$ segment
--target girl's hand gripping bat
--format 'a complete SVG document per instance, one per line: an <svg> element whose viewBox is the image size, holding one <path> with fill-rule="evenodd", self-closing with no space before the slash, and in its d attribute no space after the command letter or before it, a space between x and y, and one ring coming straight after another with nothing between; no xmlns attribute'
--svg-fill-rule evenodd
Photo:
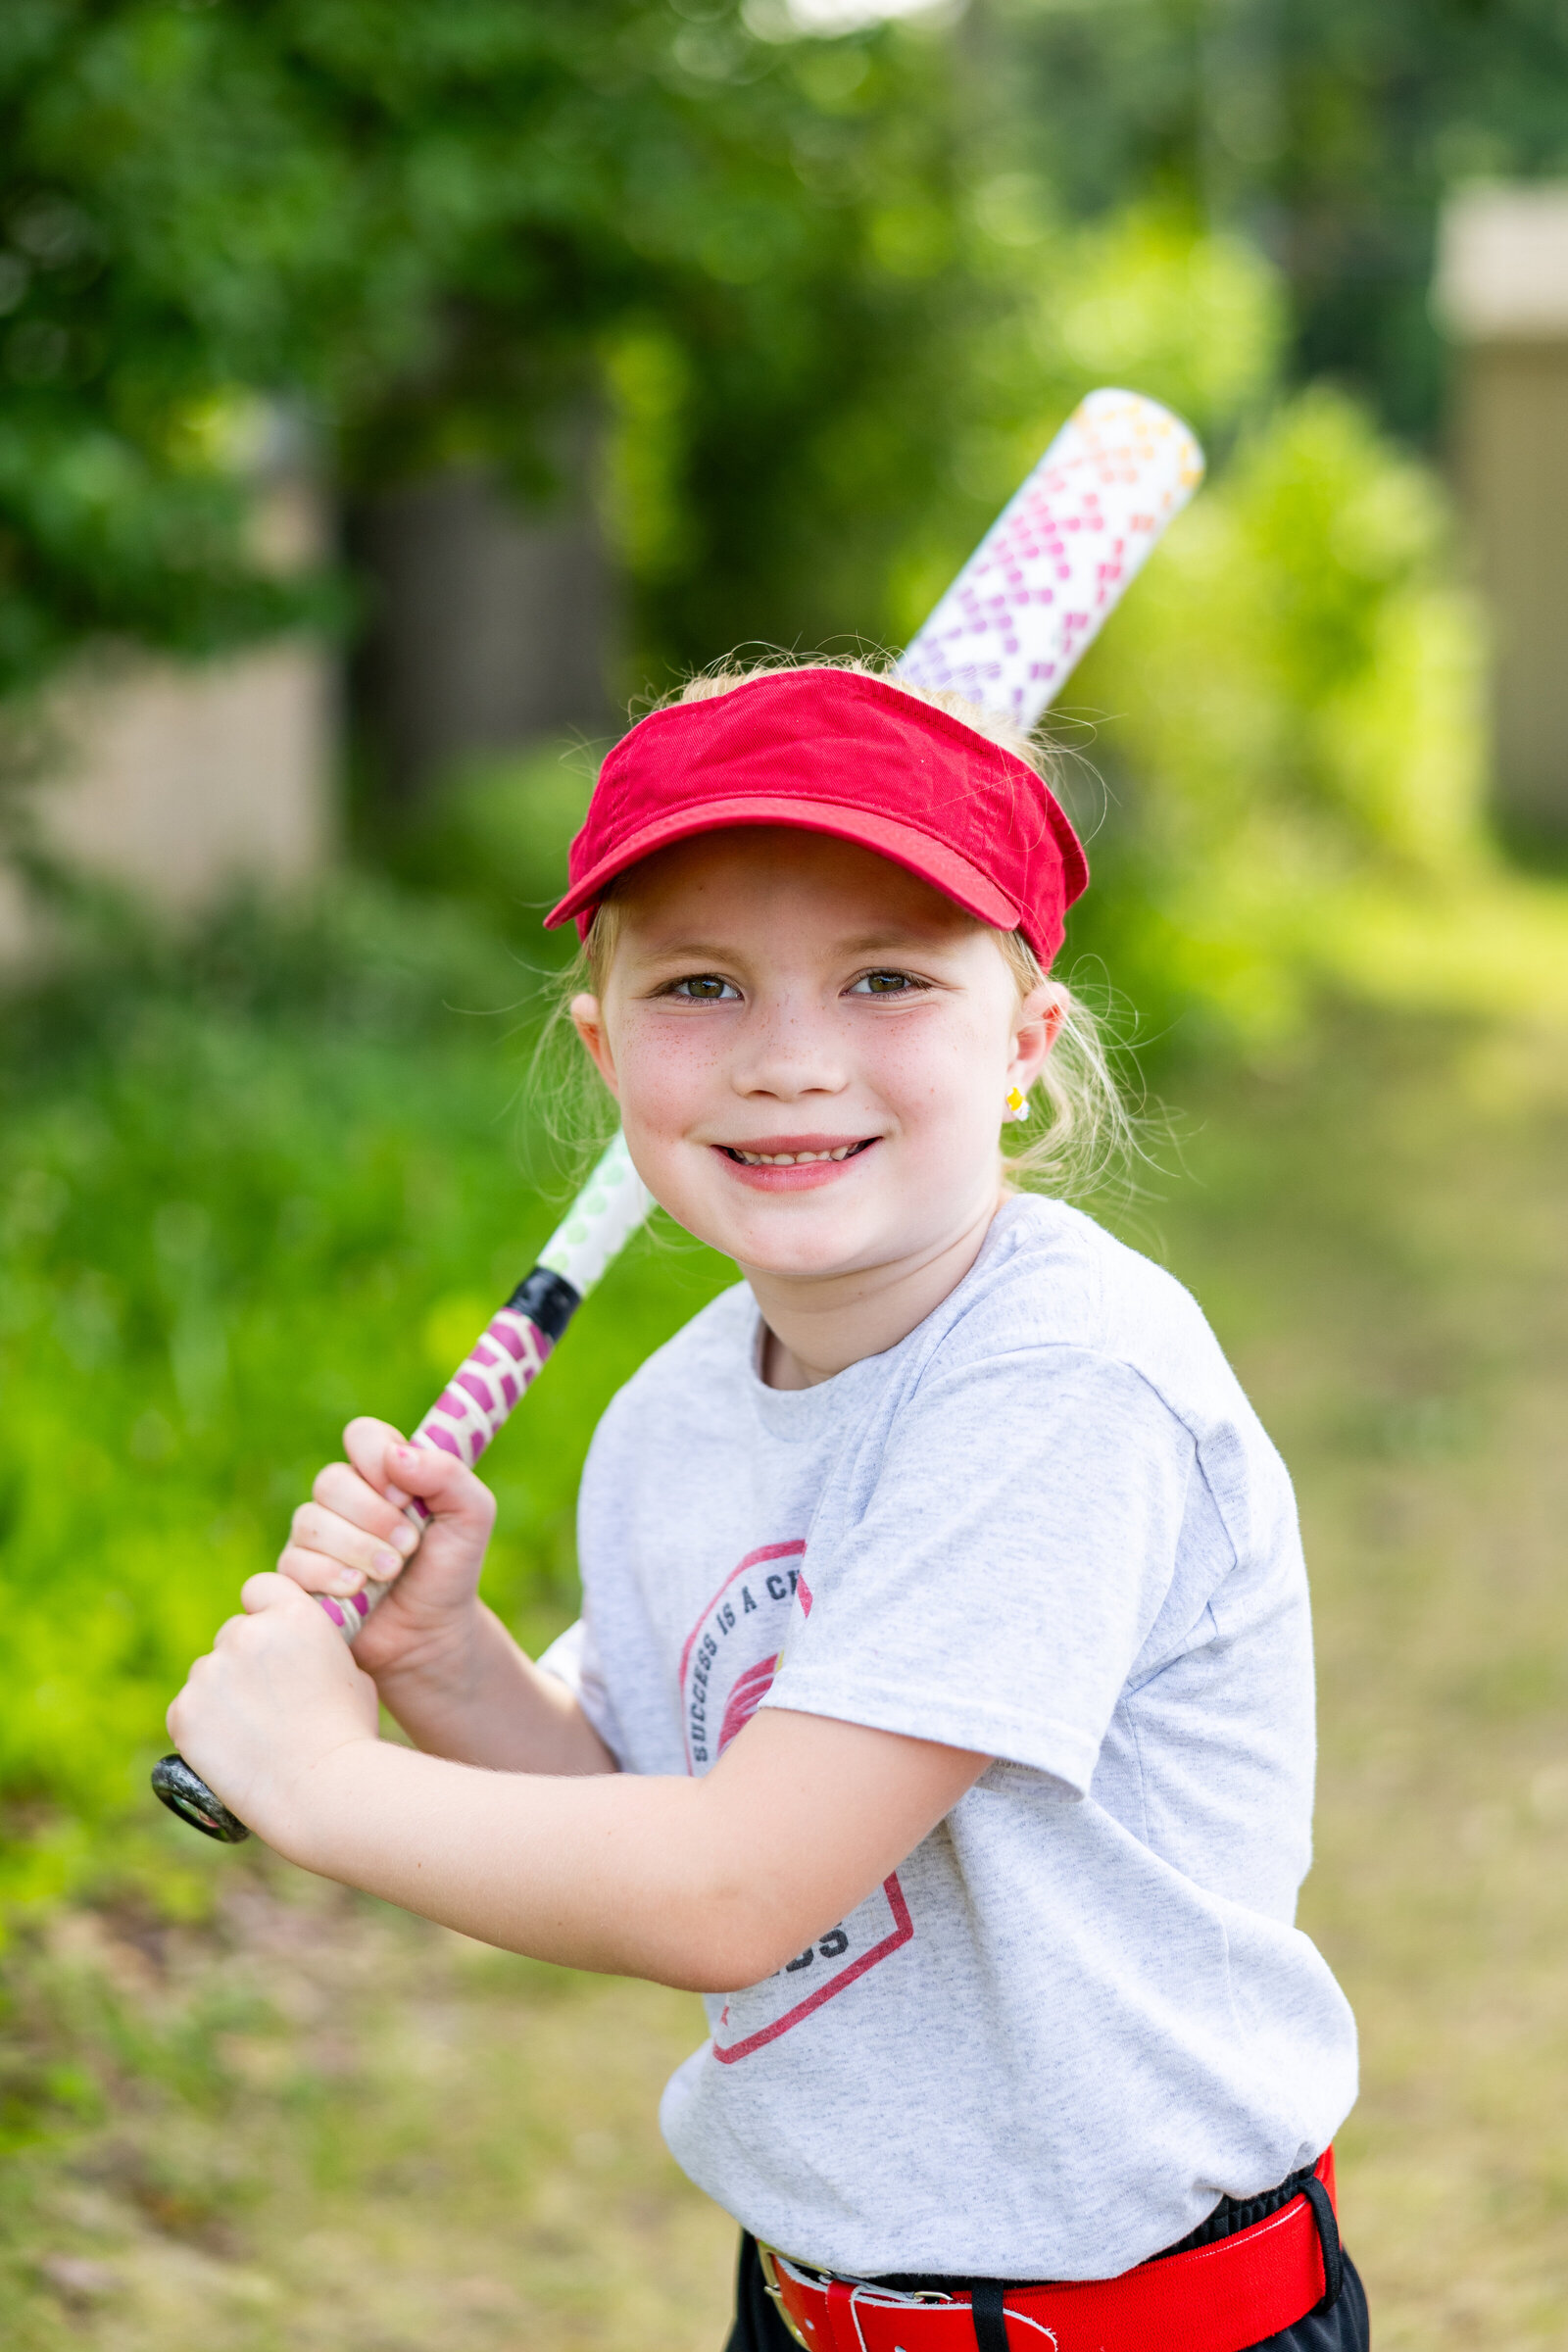
<svg viewBox="0 0 1568 2352"><path fill-rule="evenodd" d="M913 686L952 689L1030 729L1056 695L1164 529L1202 479L1203 456L1186 425L1158 405L1131 392L1106 388L1086 396L909 645L898 670ZM413 1436L474 1465L538 1373L578 1305L653 1205L617 1136L530 1274L500 1311ZM238 1843L250 1834L176 1754L156 1766L152 1786L165 1804L213 1838ZM341 1601L318 1594L321 1605L350 1642L390 1586L384 1583ZM407 1514L420 1528L427 1513L415 1501Z"/></svg>
<svg viewBox="0 0 1568 2352"><path fill-rule="evenodd" d="M412 1443L440 1447L472 1468L546 1362L578 1305L600 1279L611 1261L645 1220L654 1203L633 1168L622 1138L617 1135L529 1274L501 1308L414 1433ZM208 1836L226 1843L242 1842L250 1833L176 1753L161 1759L152 1776L153 1789L167 1806ZM318 1603L350 1642L392 1584L371 1585L344 1601L318 1593ZM428 1514L416 1499L407 1506L406 1516L421 1531Z"/></svg>

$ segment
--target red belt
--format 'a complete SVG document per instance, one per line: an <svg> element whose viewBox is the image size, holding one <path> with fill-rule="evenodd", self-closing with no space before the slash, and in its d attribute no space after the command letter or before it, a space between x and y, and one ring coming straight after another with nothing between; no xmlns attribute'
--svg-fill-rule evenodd
<svg viewBox="0 0 1568 2352"><path fill-rule="evenodd" d="M1326 2248L1315 2202L1304 2192L1250 2228L1180 2255L1156 2258L1108 2280L1006 2286L1002 2310L1010 2352L1045 2352L1048 2339L1058 2352L1246 2352L1299 2321L1338 2286L1340 2269L1337 2238ZM925 2301L839 2278L814 2280L769 2248L760 2248L765 2280L794 2338L809 2352L975 2352L977 2324L968 2293ZM1333 2149L1313 2169L1336 2212Z"/></svg>

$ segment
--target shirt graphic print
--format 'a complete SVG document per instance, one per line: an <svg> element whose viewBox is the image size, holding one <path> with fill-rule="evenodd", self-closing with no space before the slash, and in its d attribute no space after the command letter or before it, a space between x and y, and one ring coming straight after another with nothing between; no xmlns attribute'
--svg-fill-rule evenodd
<svg viewBox="0 0 1568 2352"><path fill-rule="evenodd" d="M688 1772L704 1775L750 1720L772 1686L797 1599L802 1618L809 1614L812 1597L801 1570L806 1544L799 1540L748 1551L709 1600L683 1644L680 1665L681 1700ZM712 2055L719 2064L735 2064L789 2032L910 1939L914 1927L896 1872L864 1902L768 1979L726 1999L713 2031Z"/></svg>
<svg viewBox="0 0 1568 2352"><path fill-rule="evenodd" d="M797 1541L763 1546L745 1554L707 1603L684 1643L679 1666L687 1769L700 1778L751 1718L773 1682L800 1578L805 1542Z"/></svg>

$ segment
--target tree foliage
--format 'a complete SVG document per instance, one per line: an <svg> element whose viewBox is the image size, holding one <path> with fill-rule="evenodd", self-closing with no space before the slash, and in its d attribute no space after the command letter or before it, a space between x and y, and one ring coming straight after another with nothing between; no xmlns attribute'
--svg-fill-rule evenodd
<svg viewBox="0 0 1568 2352"><path fill-rule="evenodd" d="M1469 177L1541 178L1568 172L1568 18L1554 0L984 0L993 133L1018 166L1044 173L1073 218L1088 219L1151 198L1191 206L1214 227L1247 232L1282 269L1290 294L1293 373L1307 379L1329 371L1371 400L1395 428L1428 438L1441 418L1445 359L1427 305L1438 209L1446 190Z"/></svg>
<svg viewBox="0 0 1568 2352"><path fill-rule="evenodd" d="M1351 380L1398 426L1432 427L1442 356L1424 305L1437 198L1458 175L1561 170L1564 25L1546 0L1402 0L1376 11L1324 0L973 0L966 19L800 38L781 0L13 0L0 15L0 691L34 680L87 637L114 632L196 653L322 608L317 584L280 581L247 534L250 472L267 455L257 417L293 419L346 495L450 463L487 462L536 498L551 487L552 422L564 405L596 399L609 423L608 516L637 601L637 661L652 673L752 637L798 643L900 633L928 579L982 525L1000 450L1043 429L1094 370L1130 373L1159 301L1201 321L1169 387L1209 420L1239 414L1226 303L1269 258L1291 372Z"/></svg>
<svg viewBox="0 0 1568 2352"><path fill-rule="evenodd" d="M549 486L549 420L608 371L626 464L643 483L632 564L659 591L672 652L768 627L793 599L810 627L840 610L848 541L872 542L935 468L955 387L946 314L964 300L953 257L954 119L940 47L897 27L822 45L760 39L726 0L13 0L0 24L0 688L33 679L85 636L112 630L195 652L286 618L299 600L245 540L258 395L306 419L343 489L479 458L537 492Z"/></svg>

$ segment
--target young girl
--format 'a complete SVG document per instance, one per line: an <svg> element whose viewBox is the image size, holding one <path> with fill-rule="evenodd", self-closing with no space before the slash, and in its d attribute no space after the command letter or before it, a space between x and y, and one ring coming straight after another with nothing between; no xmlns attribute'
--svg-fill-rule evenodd
<svg viewBox="0 0 1568 2352"><path fill-rule="evenodd" d="M535 1665L476 1598L493 1503L463 1465L361 1419L296 1517L276 1575L257 1577L169 1715L183 1754L241 1817L293 1861L515 1951L702 1990L711 2034L667 2086L662 2123L679 2162L743 2227L734 2352L802 2343L828 2352L1004 2352L1050 2339L1058 2352L1360 2352L1365 2299L1336 2236L1328 2147L1355 2093L1355 2032L1344 1995L1292 1916L1308 1858L1314 1738L1308 1594L1289 1479L1194 1302L1176 1282L1059 1200L1009 1191L998 1129L1046 1090L1059 1137L1085 1107L1063 1059L1085 1025L1050 966L1086 867L1030 750L970 707L856 670L811 666L702 682L632 728L606 762L558 909L584 933L584 984L570 1011L655 1198L746 1277L644 1365L596 1433L580 1497L583 1620ZM416 1559L350 1653L309 1596L395 1576L416 1540L401 1508L414 1495L433 1514ZM377 1740L377 1694L416 1744Z"/></svg>

